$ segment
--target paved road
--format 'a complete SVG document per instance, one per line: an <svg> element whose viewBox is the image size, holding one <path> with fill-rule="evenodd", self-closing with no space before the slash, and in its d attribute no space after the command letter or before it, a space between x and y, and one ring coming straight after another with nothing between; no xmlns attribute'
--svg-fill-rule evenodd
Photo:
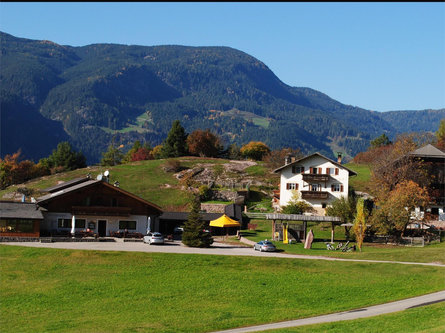
<svg viewBox="0 0 445 333"><path fill-rule="evenodd" d="M186 254L232 255L243 256L273 257L284 258L336 261L358 262L381 263L392 263L429 266L445 267L445 264L433 263L404 262L396 261L372 260L350 259L306 255L286 254L278 252L263 252L255 251L250 247L245 247L215 242L211 248L190 248L185 246L179 241L174 241L173 243L167 242L163 245L150 245L139 242L123 242L121 238L114 242L57 242L51 243L29 242L6 242L0 244L26 246L34 247L66 249L89 250L120 251L147 252L179 253Z"/></svg>
<svg viewBox="0 0 445 333"><path fill-rule="evenodd" d="M240 333L264 331L266 330L287 328L299 326L323 323L350 320L369 317L396 312L405 310L411 308L439 302L445 301L445 291L441 291L435 293L384 304L332 314L296 320L287 321L269 324L253 326L214 332L212 333Z"/></svg>

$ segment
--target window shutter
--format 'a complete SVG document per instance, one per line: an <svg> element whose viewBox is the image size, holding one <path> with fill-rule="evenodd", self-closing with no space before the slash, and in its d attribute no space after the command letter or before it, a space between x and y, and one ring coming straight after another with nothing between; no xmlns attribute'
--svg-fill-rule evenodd
<svg viewBox="0 0 445 333"><path fill-rule="evenodd" d="M304 173L304 166L302 166L301 169L301 173Z"/></svg>
<svg viewBox="0 0 445 333"><path fill-rule="evenodd" d="M329 168L326 168L326 174L329 175Z"/></svg>
<svg viewBox="0 0 445 333"><path fill-rule="evenodd" d="M286 183L286 189L289 190L290 188L290 184L288 183Z"/></svg>
<svg viewBox="0 0 445 333"><path fill-rule="evenodd" d="M343 192L343 188L344 189L342 184L340 187L340 191Z"/></svg>
<svg viewBox="0 0 445 333"><path fill-rule="evenodd" d="M322 174L322 168L318 168L318 174Z"/></svg>
<svg viewBox="0 0 445 333"><path fill-rule="evenodd" d="M297 184L296 182L296 190L298 190L299 186L298 182Z"/></svg>
<svg viewBox="0 0 445 333"><path fill-rule="evenodd" d="M292 166L292 173L295 173L295 166Z"/></svg>
<svg viewBox="0 0 445 333"><path fill-rule="evenodd" d="M337 168L335 168L335 175L338 175L339 173L339 169Z"/></svg>
<svg viewBox="0 0 445 333"><path fill-rule="evenodd" d="M331 184L331 191L334 192L334 186L335 185Z"/></svg>
<svg viewBox="0 0 445 333"><path fill-rule="evenodd" d="M310 167L310 174L313 174L313 169L314 168Z"/></svg>

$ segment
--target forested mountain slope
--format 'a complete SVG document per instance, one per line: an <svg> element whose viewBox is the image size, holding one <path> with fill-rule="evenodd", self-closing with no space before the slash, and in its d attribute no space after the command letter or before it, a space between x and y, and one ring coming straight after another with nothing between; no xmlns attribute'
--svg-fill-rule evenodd
<svg viewBox="0 0 445 333"><path fill-rule="evenodd" d="M211 130L222 137L225 143L244 144L252 140L265 142L272 148L288 147L299 148L306 153L318 151L332 157L332 152L340 150L347 155L354 155L367 147L370 140L384 132L393 135L410 129L395 117L342 104L313 89L292 87L281 82L265 64L243 52L227 47L146 46L131 46L111 44L96 44L80 47L63 46L47 41L28 40L0 32L1 52L1 83L2 113L1 155L12 153L20 146L26 157L36 159L48 155L59 141L67 138L87 156L89 164L97 162L113 138L127 147L136 139L148 141L154 146L162 142L175 119L179 119L188 133L198 128ZM422 124L422 130L433 131L439 126L436 120L445 117L445 110L439 110L432 115L423 111L414 114ZM34 130L29 130L30 123Z"/></svg>

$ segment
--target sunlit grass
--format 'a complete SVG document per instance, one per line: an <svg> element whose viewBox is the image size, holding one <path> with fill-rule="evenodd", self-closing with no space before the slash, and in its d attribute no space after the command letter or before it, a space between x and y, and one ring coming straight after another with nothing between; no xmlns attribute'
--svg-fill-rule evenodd
<svg viewBox="0 0 445 333"><path fill-rule="evenodd" d="M161 332L201 332L292 319L357 308L437 291L443 288L444 268L361 263L313 261L291 259L149 253L82 251L30 248L2 245L0 249L1 271L1 314L0 325L3 332L123 332L138 331Z"/></svg>

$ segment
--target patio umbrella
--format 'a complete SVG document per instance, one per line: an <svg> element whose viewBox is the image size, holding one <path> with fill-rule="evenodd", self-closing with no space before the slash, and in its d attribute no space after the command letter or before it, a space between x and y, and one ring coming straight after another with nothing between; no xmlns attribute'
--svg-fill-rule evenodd
<svg viewBox="0 0 445 333"><path fill-rule="evenodd" d="M147 226L146 233L147 235L150 231L151 233L151 218L152 217L148 216L147 221Z"/></svg>
<svg viewBox="0 0 445 333"><path fill-rule="evenodd" d="M213 227L227 228L230 227L240 227L240 223L237 221L232 219L225 214L222 215L222 216L217 219L210 221L210 226ZM227 229L227 233L226 236L228 234L228 230Z"/></svg>
<svg viewBox="0 0 445 333"><path fill-rule="evenodd" d="M71 235L74 236L75 232L75 217L73 214L72 218L71 231Z"/></svg>

